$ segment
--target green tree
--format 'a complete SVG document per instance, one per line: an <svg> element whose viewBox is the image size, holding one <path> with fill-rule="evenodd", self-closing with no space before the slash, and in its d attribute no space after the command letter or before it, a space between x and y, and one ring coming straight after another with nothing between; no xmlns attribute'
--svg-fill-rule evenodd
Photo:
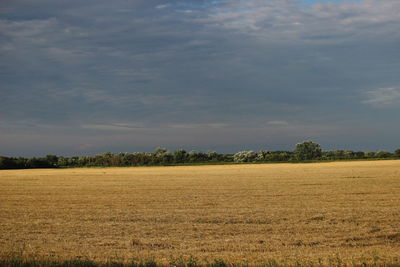
<svg viewBox="0 0 400 267"><path fill-rule="evenodd" d="M294 153L297 160L310 160L319 158L322 154L322 151L319 144L315 143L311 141L304 141L306 142L296 144L295 150Z"/></svg>
<svg viewBox="0 0 400 267"><path fill-rule="evenodd" d="M364 154L366 158L374 158L376 153L372 151L367 151L369 152L365 152Z"/></svg>
<svg viewBox="0 0 400 267"><path fill-rule="evenodd" d="M259 150L261 151L257 152L256 161L261 162L266 161L268 156L270 153L269 151L265 150Z"/></svg>
<svg viewBox="0 0 400 267"><path fill-rule="evenodd" d="M382 150L379 151L374 155L378 158L387 158L391 157L392 154L390 152Z"/></svg>
<svg viewBox="0 0 400 267"><path fill-rule="evenodd" d="M171 163L173 159L173 157L171 153L165 148L157 148L154 154L156 163L160 164L164 164Z"/></svg>
<svg viewBox="0 0 400 267"><path fill-rule="evenodd" d="M215 151L208 151L207 153L207 157L209 161L217 161L219 160L219 156L217 152Z"/></svg>
<svg viewBox="0 0 400 267"><path fill-rule="evenodd" d="M0 157L0 169L13 169L15 166L14 162L11 158L5 157Z"/></svg>
<svg viewBox="0 0 400 267"><path fill-rule="evenodd" d="M257 153L253 151L241 151L234 154L234 162L252 162L256 161Z"/></svg>
<svg viewBox="0 0 400 267"><path fill-rule="evenodd" d="M346 150L344 153L345 160L346 159L350 159L354 158L354 151L350 150Z"/></svg>
<svg viewBox="0 0 400 267"><path fill-rule="evenodd" d="M183 149L179 149L174 152L173 156L175 163L184 163L186 161L187 157L187 152Z"/></svg>
<svg viewBox="0 0 400 267"><path fill-rule="evenodd" d="M187 158L189 162L205 162L209 161L209 158L207 154L203 152L199 151L191 151L187 154Z"/></svg>
<svg viewBox="0 0 400 267"><path fill-rule="evenodd" d="M49 166L54 167L58 167L58 157L55 155L47 155L46 158L46 160Z"/></svg>

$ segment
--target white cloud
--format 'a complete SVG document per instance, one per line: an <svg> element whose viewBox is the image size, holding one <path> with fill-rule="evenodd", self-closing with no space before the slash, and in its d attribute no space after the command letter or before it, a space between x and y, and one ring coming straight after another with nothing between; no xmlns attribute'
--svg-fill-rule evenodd
<svg viewBox="0 0 400 267"><path fill-rule="evenodd" d="M389 107L398 106L400 103L400 88L390 87L388 88L379 88L375 90L368 91L366 92L367 96L366 100L362 101L362 103L367 104L378 107Z"/></svg>
<svg viewBox="0 0 400 267"><path fill-rule="evenodd" d="M282 120L276 120L274 121L269 121L268 124L271 125L282 126L286 126L290 124L286 121Z"/></svg>
<svg viewBox="0 0 400 267"><path fill-rule="evenodd" d="M130 100L122 96L113 94L113 92L102 90L101 89L83 88L78 87L76 88L69 89L53 88L49 89L49 94L52 98L57 99L75 98L79 98L89 103L103 102L108 104L117 106L126 104Z"/></svg>
<svg viewBox="0 0 400 267"><path fill-rule="evenodd" d="M229 126L229 124L223 123L183 123L179 124L170 124L166 126L170 128L187 129L218 129L225 128Z"/></svg>
<svg viewBox="0 0 400 267"><path fill-rule="evenodd" d="M113 123L111 124L83 124L82 123L81 128L86 129L100 130L115 131L130 131L134 130L143 129L143 125L142 124L126 123Z"/></svg>
<svg viewBox="0 0 400 267"><path fill-rule="evenodd" d="M158 5L154 8L159 9L164 9L170 6L167 4L161 4L159 5Z"/></svg>
<svg viewBox="0 0 400 267"><path fill-rule="evenodd" d="M37 20L28 20L16 21L0 19L0 28L3 34L8 37L21 38L32 38L37 37L45 33L54 32L57 28L58 24L56 19L50 18L51 19Z"/></svg>
<svg viewBox="0 0 400 267"><path fill-rule="evenodd" d="M400 22L400 1L394 0L377 1L373 0L366 0L359 2L355 2L323 3L312 5L306 8L296 1L288 1L274 0L268 1L256 0L254 1L230 1L221 6L215 7L210 13L208 19L209 24L215 27L222 27L262 38L271 42L279 42L291 40L300 40L304 42L332 42L336 43L351 40L356 36L358 37L362 36L369 38L373 36L387 36L389 33L397 36L400 34L394 25Z"/></svg>

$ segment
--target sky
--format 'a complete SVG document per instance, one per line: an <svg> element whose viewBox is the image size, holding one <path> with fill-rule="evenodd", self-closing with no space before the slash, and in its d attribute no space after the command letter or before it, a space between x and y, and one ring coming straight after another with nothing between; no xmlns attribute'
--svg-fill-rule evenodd
<svg viewBox="0 0 400 267"><path fill-rule="evenodd" d="M154 151L156 147L229 153L245 150L292 150L296 143L309 140L320 143L323 149L382 150L392 151L400 147L400 1L396 0L187 0L78 0L2 0L0 4L0 156L84 155L109 152Z"/></svg>

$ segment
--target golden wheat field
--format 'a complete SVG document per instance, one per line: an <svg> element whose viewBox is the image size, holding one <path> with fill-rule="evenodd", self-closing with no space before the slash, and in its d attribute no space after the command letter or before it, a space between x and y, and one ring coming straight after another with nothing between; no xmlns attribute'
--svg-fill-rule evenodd
<svg viewBox="0 0 400 267"><path fill-rule="evenodd" d="M345 262L365 261L378 258L382 261L400 259L400 161L379 161L291 164L230 165L167 167L99 168L0 171L0 258L18 250L25 257L56 257L62 259L85 257L98 261L115 260L135 260L152 259L165 264L173 257L194 257L203 262L222 259L228 262L256 264L272 258L282 262L295 261L315 261L339 257Z"/></svg>

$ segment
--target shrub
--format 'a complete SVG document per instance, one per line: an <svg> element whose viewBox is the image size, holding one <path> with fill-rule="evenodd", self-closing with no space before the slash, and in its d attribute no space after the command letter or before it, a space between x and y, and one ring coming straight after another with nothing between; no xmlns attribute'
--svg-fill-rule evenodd
<svg viewBox="0 0 400 267"><path fill-rule="evenodd" d="M381 158L388 158L392 156L392 154L390 152L381 150L382 151L378 151L376 154L376 157Z"/></svg>
<svg viewBox="0 0 400 267"><path fill-rule="evenodd" d="M257 154L256 152L252 151L242 151L240 152L236 152L238 153L234 154L234 161L237 162L252 162L256 160Z"/></svg>
<svg viewBox="0 0 400 267"><path fill-rule="evenodd" d="M297 160L310 160L319 158L322 154L322 151L319 144L315 143L311 141L305 141L307 142L299 143L296 145L294 153Z"/></svg>

